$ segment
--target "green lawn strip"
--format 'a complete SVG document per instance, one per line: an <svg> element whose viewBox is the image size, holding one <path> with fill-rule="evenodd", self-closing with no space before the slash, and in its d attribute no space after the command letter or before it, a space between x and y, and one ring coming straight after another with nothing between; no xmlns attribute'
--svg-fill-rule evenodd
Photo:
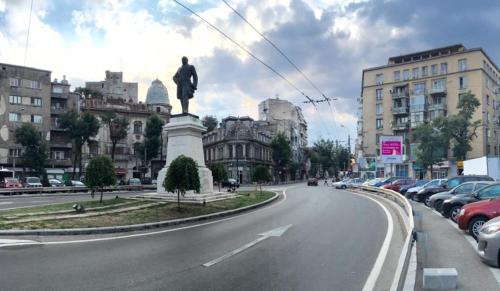
<svg viewBox="0 0 500 291"><path fill-rule="evenodd" d="M230 199L222 200L208 203L204 206L195 204L181 204L181 212L177 211L177 203L168 203L149 208L114 214L72 219L41 221L5 225L0 220L0 229L57 229L80 228L128 225L155 222L180 218L184 218L213 213L247 206L261 202L273 197L276 193L263 191L262 194L259 192L238 192L238 197Z"/></svg>
<svg viewBox="0 0 500 291"><path fill-rule="evenodd" d="M135 201L131 199L117 198L103 200L103 203L99 203L99 201L96 197L96 200L82 201L69 202L65 203L37 206L22 208L0 211L0 221L10 216L14 216L27 214L32 213L48 213L60 211L65 210L72 210L73 204L80 204L86 208L93 208L106 206L110 206ZM140 201L137 202L140 203Z"/></svg>

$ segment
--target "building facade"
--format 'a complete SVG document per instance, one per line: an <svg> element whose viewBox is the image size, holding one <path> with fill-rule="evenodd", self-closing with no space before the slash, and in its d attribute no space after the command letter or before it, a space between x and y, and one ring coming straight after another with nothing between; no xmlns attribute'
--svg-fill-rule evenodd
<svg viewBox="0 0 500 291"><path fill-rule="evenodd" d="M203 135L203 141L206 166L216 163L222 163L225 167L229 178L233 178L243 184L251 183L251 174L254 167L258 165L263 165L268 166L272 174L272 150L270 144L272 137L270 132L263 128L255 121L249 117L235 117L231 116L222 120L219 127Z"/></svg>
<svg viewBox="0 0 500 291"><path fill-rule="evenodd" d="M499 155L498 128L498 104L495 97L500 83L500 71L496 65L481 48L468 49L460 44L400 56L390 57L386 65L363 70L361 98L359 100L358 140L356 144L358 156L365 160L359 165L377 176L386 176L390 173L393 175L422 177L425 171L415 163L415 149L419 146L412 138L412 130L418 125L438 117L457 114L457 106L460 95L470 91L482 103L473 116L473 120L481 120L482 124L477 130L477 136L471 141L472 149L467 155L467 159L490 155ZM404 144L403 153L403 164L398 164L391 170L390 166L382 164L378 158L380 154L379 139L383 135L398 135L403 137ZM448 151L447 159L433 170L432 177L444 177L457 175L457 161L453 157L451 151Z"/></svg>
<svg viewBox="0 0 500 291"><path fill-rule="evenodd" d="M123 99L127 101L131 100L132 102L137 103L138 101L138 83L134 82L123 82L123 72L117 72L105 71L105 81L89 82L85 82L85 87L94 91L100 92L104 96L112 98L119 98Z"/></svg>

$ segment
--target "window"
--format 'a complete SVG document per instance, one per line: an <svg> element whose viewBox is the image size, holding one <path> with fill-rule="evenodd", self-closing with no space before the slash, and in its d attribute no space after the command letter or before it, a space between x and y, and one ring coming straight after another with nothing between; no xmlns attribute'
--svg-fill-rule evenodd
<svg viewBox="0 0 500 291"><path fill-rule="evenodd" d="M486 104L489 105L490 104L490 100L489 95L486 95Z"/></svg>
<svg viewBox="0 0 500 291"><path fill-rule="evenodd" d="M376 134L376 145L379 145L380 141L380 137L381 135L380 134Z"/></svg>
<svg viewBox="0 0 500 291"><path fill-rule="evenodd" d="M400 71L394 71L394 81L400 81Z"/></svg>
<svg viewBox="0 0 500 291"><path fill-rule="evenodd" d="M383 114L383 104L376 104L376 114L378 115Z"/></svg>
<svg viewBox="0 0 500 291"><path fill-rule="evenodd" d="M412 78L414 79L418 79L419 77L419 69L417 68L413 68L412 73Z"/></svg>
<svg viewBox="0 0 500 291"><path fill-rule="evenodd" d="M134 124L134 134L141 134L142 132L142 122L140 121L135 121Z"/></svg>
<svg viewBox="0 0 500 291"><path fill-rule="evenodd" d="M473 191L474 185L473 183L469 183L467 184L463 184L459 186L456 188L455 189L453 193L456 194L460 194L469 193Z"/></svg>
<svg viewBox="0 0 500 291"><path fill-rule="evenodd" d="M491 86L491 81L488 77L486 80L486 87L488 90Z"/></svg>
<svg viewBox="0 0 500 291"><path fill-rule="evenodd" d="M61 86L53 86L52 88L52 92L55 93L63 93L63 87Z"/></svg>
<svg viewBox="0 0 500 291"><path fill-rule="evenodd" d="M414 86L414 94L416 95L420 95L425 94L425 82L420 82L422 83L415 83Z"/></svg>
<svg viewBox="0 0 500 291"><path fill-rule="evenodd" d="M20 157L21 155L21 150L20 148L17 148L13 149L9 149L9 156L12 157Z"/></svg>
<svg viewBox="0 0 500 291"><path fill-rule="evenodd" d="M14 78L10 78L9 80L10 86L17 87L19 86L19 79Z"/></svg>
<svg viewBox="0 0 500 291"><path fill-rule="evenodd" d="M376 100L378 101L383 100L383 89L376 89Z"/></svg>
<svg viewBox="0 0 500 291"><path fill-rule="evenodd" d="M14 122L20 122L21 120L21 114L19 113L9 113L9 121Z"/></svg>
<svg viewBox="0 0 500 291"><path fill-rule="evenodd" d="M433 64L432 66L431 64L431 69L432 75L437 75L437 64Z"/></svg>
<svg viewBox="0 0 500 291"><path fill-rule="evenodd" d="M409 75L409 70L407 69L405 70L403 70L403 80L409 80L410 76Z"/></svg>
<svg viewBox="0 0 500 291"><path fill-rule="evenodd" d="M36 97L31 97L31 105L34 106L42 106L42 98Z"/></svg>
<svg viewBox="0 0 500 291"><path fill-rule="evenodd" d="M440 73L443 74L447 74L447 63L441 63L440 68Z"/></svg>
<svg viewBox="0 0 500 291"><path fill-rule="evenodd" d="M467 77L465 76L460 76L458 81L459 83L459 89L466 89L468 85L467 82L468 84Z"/></svg>
<svg viewBox="0 0 500 291"><path fill-rule="evenodd" d="M484 187L490 185L486 183L476 183L475 191L476 189L476 191Z"/></svg>
<svg viewBox="0 0 500 291"><path fill-rule="evenodd" d="M467 59L461 59L459 60L458 61L458 69L459 71L463 71L467 70Z"/></svg>
<svg viewBox="0 0 500 291"><path fill-rule="evenodd" d="M56 160L64 160L65 158L65 152L63 151L53 151L52 154L52 158Z"/></svg>
<svg viewBox="0 0 500 291"><path fill-rule="evenodd" d="M435 89L444 89L446 86L446 79L437 79L432 81L432 88Z"/></svg>
<svg viewBox="0 0 500 291"><path fill-rule="evenodd" d="M40 89L40 82L37 80L23 80L23 86L28 88L35 89Z"/></svg>
<svg viewBox="0 0 500 291"><path fill-rule="evenodd" d="M15 96L11 95L10 97L9 95L9 103L12 104L22 104L22 97L20 96Z"/></svg>
<svg viewBox="0 0 500 291"><path fill-rule="evenodd" d="M428 71L428 66L423 66L422 69L422 77L427 77L429 72Z"/></svg>
<svg viewBox="0 0 500 291"><path fill-rule="evenodd" d="M481 198L491 198L500 196L500 185L491 185L493 186L486 187L480 190L478 193Z"/></svg>
<svg viewBox="0 0 500 291"><path fill-rule="evenodd" d="M398 177L408 177L408 165L395 164L395 175Z"/></svg>
<svg viewBox="0 0 500 291"><path fill-rule="evenodd" d="M384 78L383 74L377 74L376 77L376 84L379 85L383 84L384 82Z"/></svg>
<svg viewBox="0 0 500 291"><path fill-rule="evenodd" d="M31 115L31 122L34 123L41 124L43 119L42 120L42 116L40 115Z"/></svg>
<svg viewBox="0 0 500 291"><path fill-rule="evenodd" d="M383 127L383 119L379 118L380 119L376 119L376 129L382 129Z"/></svg>

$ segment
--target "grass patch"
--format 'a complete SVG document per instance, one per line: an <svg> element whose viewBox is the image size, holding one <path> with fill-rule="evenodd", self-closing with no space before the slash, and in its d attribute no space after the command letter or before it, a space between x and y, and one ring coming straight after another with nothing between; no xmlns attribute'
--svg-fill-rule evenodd
<svg viewBox="0 0 500 291"><path fill-rule="evenodd" d="M235 198L207 203L205 206L192 204L181 204L181 211L177 211L177 203L168 203L149 208L120 213L90 217L71 219L31 222L5 225L0 219L0 229L56 229L79 228L114 226L156 222L166 220L191 217L244 207L264 201L274 196L276 193L264 191L262 193L258 192L238 192L239 196Z"/></svg>

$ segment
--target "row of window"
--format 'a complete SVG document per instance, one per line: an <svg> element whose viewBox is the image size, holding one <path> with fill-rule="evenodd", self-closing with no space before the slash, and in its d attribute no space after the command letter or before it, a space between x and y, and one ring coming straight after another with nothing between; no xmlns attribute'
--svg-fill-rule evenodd
<svg viewBox="0 0 500 291"><path fill-rule="evenodd" d="M9 103L13 105L19 105L23 104L22 101L23 98L30 98L30 103L32 106L36 106L41 107L42 105L42 98L40 97L25 97L14 95L10 95L9 98Z"/></svg>
<svg viewBox="0 0 500 291"><path fill-rule="evenodd" d="M9 115L9 121L12 122L22 122L22 118L21 113L16 113L10 112ZM30 117L31 122L34 123L41 124L43 121L43 117L40 115L38 115L32 114Z"/></svg>
<svg viewBox="0 0 500 291"><path fill-rule="evenodd" d="M429 77L429 66L422 66L421 68L417 67L411 69L406 69L402 71L402 80L406 81L412 79L416 79L420 78L420 71L422 77ZM459 59L458 62L458 71L462 72L467 70L467 59ZM440 63L439 70L439 74L448 74L448 66L447 62L442 62L444 63ZM432 64L430 67L430 72L432 76L438 75L438 64ZM384 77L383 73L381 73L376 75L376 84L380 85L384 83ZM401 71L399 70L393 72L393 81L396 82L401 80Z"/></svg>
<svg viewBox="0 0 500 291"><path fill-rule="evenodd" d="M496 82L500 84L500 77L494 69L486 60L483 60L483 68L486 72L492 79L496 80Z"/></svg>
<svg viewBox="0 0 500 291"><path fill-rule="evenodd" d="M15 87L22 87L34 89L39 89L41 88L41 84L39 80L30 80L15 78L10 78L9 80L10 86Z"/></svg>

